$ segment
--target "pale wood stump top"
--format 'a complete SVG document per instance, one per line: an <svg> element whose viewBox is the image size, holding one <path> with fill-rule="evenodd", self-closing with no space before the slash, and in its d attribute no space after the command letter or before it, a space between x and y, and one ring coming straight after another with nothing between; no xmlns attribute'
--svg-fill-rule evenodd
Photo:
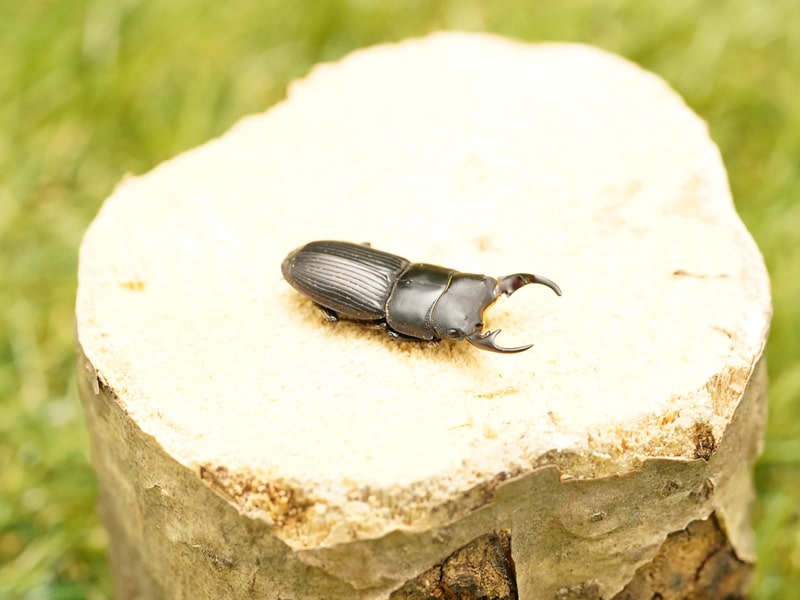
<svg viewBox="0 0 800 600"><path fill-rule="evenodd" d="M770 315L769 284L759 251L735 213L720 156L704 124L664 82L619 58L575 44L523 45L488 36L444 34L356 53L334 66L322 66L290 89L287 100L262 115L248 117L223 136L119 185L88 232L81 249L77 326L84 354L134 422L180 462L211 476L209 481L251 516L268 519L289 546L304 547L379 536L395 528L427 528L480 505L483 490L542 465L557 465L565 479L629 472L653 457L708 458L722 438L765 342ZM417 344L391 340L381 331L343 322L331 325L281 278L280 264L287 252L315 238L364 241L407 258L495 276L526 270L552 278L564 289L561 299L542 286L528 286L488 311L488 323L508 346L535 342L528 352L510 356L483 353L465 343Z"/></svg>

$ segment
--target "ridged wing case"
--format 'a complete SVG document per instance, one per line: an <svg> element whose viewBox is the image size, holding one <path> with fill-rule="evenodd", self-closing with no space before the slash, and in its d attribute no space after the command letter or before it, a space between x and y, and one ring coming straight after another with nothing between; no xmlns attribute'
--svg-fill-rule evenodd
<svg viewBox="0 0 800 600"><path fill-rule="evenodd" d="M385 318L386 303L397 279L410 263L406 259L392 254L376 250L364 245L333 241L315 241L295 250L282 262L282 270L285 278L293 287L313 301L346 317L362 320L377 320Z"/></svg>

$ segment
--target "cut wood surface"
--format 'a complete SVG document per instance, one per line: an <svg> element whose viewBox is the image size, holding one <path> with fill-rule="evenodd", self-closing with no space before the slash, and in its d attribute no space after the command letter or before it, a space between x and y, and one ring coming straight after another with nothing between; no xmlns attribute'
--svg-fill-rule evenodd
<svg viewBox="0 0 800 600"><path fill-rule="evenodd" d="M474 560L476 546L512 583L479 576L465 594L433 598L610 598L622 592L675 535L698 521L720 524L708 530L747 570L754 559L749 520L752 464L761 448L766 403L763 352L770 319L769 283L761 255L734 210L722 160L703 123L663 81L620 58L580 44L522 44L487 35L450 33L358 51L290 86L286 101L142 176L126 178L107 200L81 245L77 317L82 386L119 597L176 598L386 599L422 587L419 579ZM382 330L344 321L333 324L283 280L279 265L288 252L316 238L364 242L411 259L494 276L526 271L552 278L564 290L561 298L542 286L527 286L487 310L487 324L507 347L533 342L534 348L513 356L483 352L464 342L418 343L390 339ZM508 592L480 592L481 581Z"/></svg>

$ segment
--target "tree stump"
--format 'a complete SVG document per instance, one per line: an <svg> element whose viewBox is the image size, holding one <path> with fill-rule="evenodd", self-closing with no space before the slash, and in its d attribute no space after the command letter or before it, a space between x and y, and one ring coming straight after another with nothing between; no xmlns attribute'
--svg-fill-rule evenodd
<svg viewBox="0 0 800 600"><path fill-rule="evenodd" d="M753 496L751 468L761 448L767 398L763 351L771 313L767 273L756 246L735 213L720 156L704 125L663 81L618 57L578 44L522 44L491 36L450 33L359 51L291 86L286 100L264 114L246 118L222 137L119 184L90 228L81 247L77 315L81 380L118 598L384 599L731 598L745 595L754 557L749 520ZM486 311L487 328L501 328L505 345L536 344L518 355L494 355L461 342L421 343L391 339L382 330L344 321L333 324L281 278L280 263L289 251L316 238L363 242L417 261L497 276L523 271L545 275L561 285L563 298L540 286L528 286Z"/></svg>

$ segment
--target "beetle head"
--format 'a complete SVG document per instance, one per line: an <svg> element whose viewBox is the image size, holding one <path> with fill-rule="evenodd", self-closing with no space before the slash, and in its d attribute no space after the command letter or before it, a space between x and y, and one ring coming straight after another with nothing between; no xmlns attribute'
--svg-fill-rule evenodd
<svg viewBox="0 0 800 600"><path fill-rule="evenodd" d="M545 285L551 288L557 295L561 296L561 291L558 285L546 278L526 273L518 273L498 279L493 291L492 303L501 294L510 295L523 286L534 283ZM470 343L482 349L502 353L515 353L524 351L530 348L533 344L518 347L506 348L496 345L496 337L500 333L500 329L484 333L477 331L466 337Z"/></svg>

